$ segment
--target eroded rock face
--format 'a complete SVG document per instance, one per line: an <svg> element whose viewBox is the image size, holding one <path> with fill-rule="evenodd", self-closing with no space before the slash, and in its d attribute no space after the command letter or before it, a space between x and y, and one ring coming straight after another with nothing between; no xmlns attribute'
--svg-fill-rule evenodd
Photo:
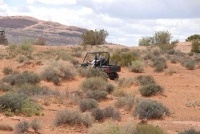
<svg viewBox="0 0 200 134"><path fill-rule="evenodd" d="M11 44L16 44L20 43L24 40L28 39L29 40L35 40L39 38L43 38L46 40L48 45L68 45L72 44L72 45L76 44L80 44L82 41L81 37L82 33L86 31L86 29L72 26L68 26L60 24L55 22L45 21L39 20L31 17L21 16L13 16L9 17L0 17L0 29L1 29L5 30L6 34L6 36Z"/></svg>

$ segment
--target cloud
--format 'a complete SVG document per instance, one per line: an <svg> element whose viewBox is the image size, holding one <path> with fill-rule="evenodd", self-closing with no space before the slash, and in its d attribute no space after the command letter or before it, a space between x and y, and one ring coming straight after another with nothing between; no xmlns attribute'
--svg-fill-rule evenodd
<svg viewBox="0 0 200 134"><path fill-rule="evenodd" d="M179 39L180 41L184 41L187 37L193 34L200 34L200 15L198 11L197 7L200 7L200 1L196 0L182 0L174 1L170 0L166 1L154 0L128 0L124 1L120 0L71 0L73 1L65 0L50 1L46 0L24 0L26 6L21 6L11 7L7 5L4 1L0 0L0 15L21 15L32 16L42 20L53 21L61 23L67 25L77 26L89 29L104 29L108 31L109 35L107 39L108 42L130 46L137 45L140 38L146 36L153 36L155 31L166 30L170 31L175 39Z"/></svg>
<svg viewBox="0 0 200 134"><path fill-rule="evenodd" d="M53 6L58 5L72 5L76 4L76 0L27 0L27 3L30 4L38 4L39 3L49 5L55 5Z"/></svg>
<svg viewBox="0 0 200 134"><path fill-rule="evenodd" d="M119 18L130 19L162 19L167 18L165 19L174 18L199 18L200 16L199 12L200 2L199 0L176 0L178 1L170 0L165 1L159 0L125 0L127 1L121 0L111 0L107 3L100 2L98 3L94 2L94 0L86 0L88 1L77 0L78 2L79 3L92 9L99 13L107 14L110 16Z"/></svg>

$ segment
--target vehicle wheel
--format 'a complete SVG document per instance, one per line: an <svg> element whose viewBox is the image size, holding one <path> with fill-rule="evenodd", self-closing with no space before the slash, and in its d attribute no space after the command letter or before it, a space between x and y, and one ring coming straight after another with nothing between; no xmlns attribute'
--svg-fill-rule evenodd
<svg viewBox="0 0 200 134"><path fill-rule="evenodd" d="M118 79L119 77L118 73L114 72L116 73L112 73L108 74L109 78L112 80Z"/></svg>

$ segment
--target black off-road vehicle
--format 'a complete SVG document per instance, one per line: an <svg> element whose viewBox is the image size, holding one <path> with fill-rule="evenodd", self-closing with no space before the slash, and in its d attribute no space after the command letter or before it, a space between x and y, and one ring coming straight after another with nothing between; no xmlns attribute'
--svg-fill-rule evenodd
<svg viewBox="0 0 200 134"><path fill-rule="evenodd" d="M0 44L7 45L8 45L8 41L5 35L5 31L0 29Z"/></svg>
<svg viewBox="0 0 200 134"><path fill-rule="evenodd" d="M87 53L83 61L83 62L80 66L84 67L91 66L89 65L93 66L93 67L98 69L107 73L107 74L111 80L117 79L119 77L118 72L122 71L121 70L121 67L117 65L110 65L109 63L110 57L110 53L108 52L91 52Z"/></svg>

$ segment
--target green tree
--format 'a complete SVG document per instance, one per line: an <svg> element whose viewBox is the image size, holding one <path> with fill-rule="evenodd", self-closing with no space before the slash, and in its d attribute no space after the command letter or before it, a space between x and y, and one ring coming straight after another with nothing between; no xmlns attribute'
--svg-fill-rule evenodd
<svg viewBox="0 0 200 134"><path fill-rule="evenodd" d="M139 46L149 46L153 44L153 37L142 37L142 39L139 39Z"/></svg>
<svg viewBox="0 0 200 134"><path fill-rule="evenodd" d="M106 38L107 38L108 34L108 32L103 29L99 30L99 31L95 29L95 31L91 30L87 31L84 33L82 35L83 44L96 45L100 45L104 43Z"/></svg>
<svg viewBox="0 0 200 134"><path fill-rule="evenodd" d="M170 44L170 41L172 37L170 32L168 31L159 31L155 32L153 39L154 37L154 44L157 45Z"/></svg>
<svg viewBox="0 0 200 134"><path fill-rule="evenodd" d="M199 40L193 40L192 43L192 47L191 52L200 53L200 44Z"/></svg>
<svg viewBox="0 0 200 134"><path fill-rule="evenodd" d="M196 40L200 40L200 34L196 34L189 36L186 40L187 42Z"/></svg>

